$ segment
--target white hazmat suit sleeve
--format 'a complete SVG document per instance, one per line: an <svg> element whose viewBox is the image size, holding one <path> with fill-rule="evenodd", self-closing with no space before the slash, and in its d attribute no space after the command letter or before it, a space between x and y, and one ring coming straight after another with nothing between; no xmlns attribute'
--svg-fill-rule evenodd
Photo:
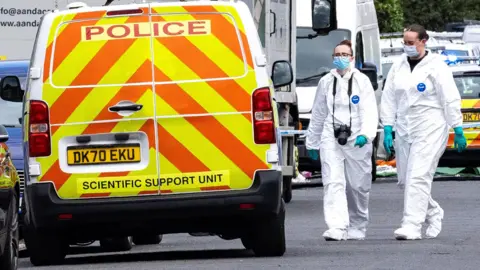
<svg viewBox="0 0 480 270"><path fill-rule="evenodd" d="M394 79L396 71L396 64L393 64L388 74L383 91L381 100L380 111L380 116L381 122L384 127L388 125L394 127L395 122L397 107L394 84Z"/></svg>
<svg viewBox="0 0 480 270"><path fill-rule="evenodd" d="M446 64L442 63L438 65L436 75L434 79L440 100L443 105L445 109L445 114L446 120L448 124L451 128L462 126L463 122L463 119L461 111L461 97L458 89L454 80L452 72Z"/></svg>
<svg viewBox="0 0 480 270"><path fill-rule="evenodd" d="M377 131L378 123L378 115L376 99L375 93L372 84L367 76L362 76L356 75L363 79L359 80L360 86L361 91L364 102L360 102L361 106L361 114L362 123L361 130L360 134L366 136L368 141L371 142L375 139Z"/></svg>
<svg viewBox="0 0 480 270"><path fill-rule="evenodd" d="M321 136L323 131L325 119L328 115L328 111L325 92L325 83L324 76L320 81L317 87L316 94L313 104L312 109L312 113L307 132L306 141L306 149L312 149L317 150L320 148Z"/></svg>

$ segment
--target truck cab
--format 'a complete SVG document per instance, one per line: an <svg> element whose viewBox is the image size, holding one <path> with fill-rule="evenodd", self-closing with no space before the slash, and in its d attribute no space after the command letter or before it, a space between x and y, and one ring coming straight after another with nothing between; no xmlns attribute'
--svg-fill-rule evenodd
<svg viewBox="0 0 480 270"><path fill-rule="evenodd" d="M340 9L340 1L330 0L313 0L311 1L297 1L297 46L296 51L296 88L298 100L299 112L302 129L306 130L308 126L316 90L319 80L333 68L332 53L335 46L343 40L351 40L353 45L355 60L355 67L371 78L372 84L376 92L377 103L379 107L381 94L382 74L380 43L380 36L374 0L349 0L341 1L342 6ZM299 142L299 170L313 171L321 171L320 162L315 162L308 157L303 137Z"/></svg>

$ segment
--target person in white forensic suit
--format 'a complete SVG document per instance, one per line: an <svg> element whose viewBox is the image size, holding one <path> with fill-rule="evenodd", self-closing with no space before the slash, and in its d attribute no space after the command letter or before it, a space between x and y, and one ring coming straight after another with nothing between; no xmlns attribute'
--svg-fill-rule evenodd
<svg viewBox="0 0 480 270"><path fill-rule="evenodd" d="M369 78L358 70L352 67L354 58L350 40L344 40L334 49L333 63L336 68L332 70L319 81L312 110L312 115L307 132L306 145L310 157L316 161L320 155L322 170L322 180L324 188L324 216L328 229L322 236L327 240L361 240L365 239L369 217L368 206L372 180L372 164L371 159L373 148L372 143L376 136L378 121L378 115L375 94Z"/></svg>
<svg viewBox="0 0 480 270"><path fill-rule="evenodd" d="M421 25L412 25L404 31L404 48L405 52L399 60L394 63L388 75L382 97L380 108L380 118L384 128L384 146L388 153L394 148L396 157L398 184L404 191L404 209L401 227L394 232L395 238L399 240L413 240L422 238L421 230L423 223L427 222L426 238L436 238L441 231L444 211L431 195L432 182L439 161L445 150L449 134L449 127L453 128L455 133L454 144L460 153L466 148L466 142L462 127L461 98L450 69L440 56L426 51L425 47L428 37L426 30ZM395 148L393 144L392 127L395 127Z"/></svg>

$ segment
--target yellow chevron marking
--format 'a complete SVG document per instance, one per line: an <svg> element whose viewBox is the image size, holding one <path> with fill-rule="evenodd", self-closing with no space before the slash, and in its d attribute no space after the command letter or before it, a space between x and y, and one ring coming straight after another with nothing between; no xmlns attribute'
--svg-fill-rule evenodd
<svg viewBox="0 0 480 270"><path fill-rule="evenodd" d="M241 33L245 34L245 29L241 19L235 8L225 5L213 5L213 8L219 12L223 13L227 13L231 16L232 16L234 20L229 19L228 21L235 26L241 31ZM225 16L228 17L228 15Z"/></svg>
<svg viewBox="0 0 480 270"><path fill-rule="evenodd" d="M178 85L209 113L218 112L236 112L236 109L227 102L212 88L206 82L200 82L196 83L183 83ZM266 158L265 154L266 148L262 146L255 145L252 136L252 125L244 116L240 115L216 116L214 117L236 137L262 160ZM161 44L156 42L154 49L163 58L159 59L155 58L156 66L160 68L172 81L176 81L185 76L194 79L200 79L196 74L180 61L180 60ZM176 112L163 111L164 108L157 103L157 115L170 115L170 113L177 114ZM177 67L174 69L169 67L171 66ZM177 74L182 74L181 77Z"/></svg>
<svg viewBox="0 0 480 270"><path fill-rule="evenodd" d="M186 120L183 118L168 118L166 119L158 119L157 122L163 127L192 153L206 166L213 171L224 170L229 167L233 179L235 179L231 185L232 188L248 188L252 183L251 179L234 163L227 157L201 133ZM157 106L169 111L171 116L178 113L167 103L164 100L157 96Z"/></svg>
<svg viewBox="0 0 480 270"><path fill-rule="evenodd" d="M97 42L79 42L69 55L66 57L51 76L52 83L58 86L66 86L70 85L92 59L97 55L100 50L108 41L99 41ZM63 90L62 88L55 91L50 91L54 89L49 89L49 91L44 91L44 100L51 105L58 99ZM100 25L113 23L118 24L124 23L129 18L123 17L119 17L119 18L99 20L95 25ZM55 52L53 52L53 57L55 57ZM47 73L51 71L43 71Z"/></svg>
<svg viewBox="0 0 480 270"><path fill-rule="evenodd" d="M187 36L185 37L200 50L206 54L214 63L230 77L246 76L247 64L227 47L214 35L208 35L206 36ZM175 15L161 16L166 21L172 21L195 20L194 16L183 14L181 15ZM187 13L188 11L181 7L177 7L174 13ZM219 14L211 16L223 16ZM242 85L243 89L247 87ZM155 22L155 15L153 19ZM226 20L229 20L228 16ZM238 44L240 44L240 40Z"/></svg>
<svg viewBox="0 0 480 270"><path fill-rule="evenodd" d="M144 39L138 39L128 50L112 67L99 83L99 85L114 84L112 83L119 84L126 83L131 76L137 72L145 60L149 55L145 55L144 48L149 45L149 41ZM116 86L114 87L96 87L91 91L67 119L66 123L84 122L93 121L97 115L101 112L108 103L118 92L123 86ZM150 91L150 100L153 100L153 96Z"/></svg>

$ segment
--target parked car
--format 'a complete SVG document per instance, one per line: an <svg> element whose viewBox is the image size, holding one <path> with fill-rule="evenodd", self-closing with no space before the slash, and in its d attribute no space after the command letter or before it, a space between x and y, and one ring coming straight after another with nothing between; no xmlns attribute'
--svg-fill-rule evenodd
<svg viewBox="0 0 480 270"><path fill-rule="evenodd" d="M23 94L22 94L26 87L27 75L30 63L30 60L14 60L10 61L0 61L0 79L4 79L10 76L15 76L19 79L21 91L20 90L20 95L8 95L7 91L0 99L0 124L4 126L8 132L9 138L6 144L8 146L12 162L19 176L19 213L20 239L22 239L23 215L21 210L22 206L22 201L24 186L24 156L22 146L23 141L22 132L22 108ZM8 79L3 81L5 85L9 82L11 86L15 86L11 80Z"/></svg>
<svg viewBox="0 0 480 270"><path fill-rule="evenodd" d="M13 164L10 152L6 142L10 139L6 128L2 125L0 125L0 269L5 270L16 270L18 266L19 248L19 228L18 224L19 220L19 215L18 211L19 207L19 179L18 174Z"/></svg>

